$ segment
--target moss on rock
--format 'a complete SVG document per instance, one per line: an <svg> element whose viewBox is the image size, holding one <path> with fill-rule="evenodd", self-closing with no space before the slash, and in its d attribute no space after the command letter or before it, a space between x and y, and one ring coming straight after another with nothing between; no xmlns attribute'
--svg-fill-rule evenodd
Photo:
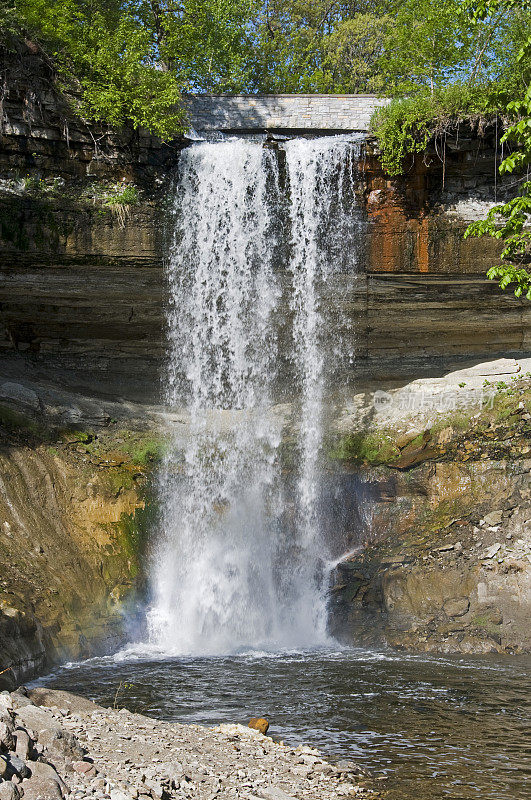
<svg viewBox="0 0 531 800"><path fill-rule="evenodd" d="M334 460L359 464L379 465L389 463L399 457L400 451L396 443L397 434L390 430L375 431L377 432L347 434L336 441L329 450L329 457Z"/></svg>

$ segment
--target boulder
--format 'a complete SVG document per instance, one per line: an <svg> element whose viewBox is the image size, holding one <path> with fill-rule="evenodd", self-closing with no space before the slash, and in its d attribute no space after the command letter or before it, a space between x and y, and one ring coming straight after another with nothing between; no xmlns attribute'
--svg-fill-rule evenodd
<svg viewBox="0 0 531 800"><path fill-rule="evenodd" d="M262 718L251 718L248 724L248 727L259 731L263 734L267 733L269 727L269 723L266 719Z"/></svg>
<svg viewBox="0 0 531 800"><path fill-rule="evenodd" d="M132 795L127 793L119 788L115 788L110 791L110 796L111 800L133 800Z"/></svg>
<svg viewBox="0 0 531 800"><path fill-rule="evenodd" d="M0 779L2 779L6 776L8 771L7 758L6 756L0 755Z"/></svg>
<svg viewBox="0 0 531 800"><path fill-rule="evenodd" d="M44 781L55 781L59 786L61 790L66 789L66 785L53 766L43 761L31 762L31 779L38 779Z"/></svg>
<svg viewBox="0 0 531 800"><path fill-rule="evenodd" d="M268 786L270 787L259 788L257 792L258 796L267 800L295 800L294 795L289 794L279 787L273 786Z"/></svg>
<svg viewBox="0 0 531 800"><path fill-rule="evenodd" d="M486 515L484 518L485 523L490 526L494 526L498 525L502 522L503 514L503 510L494 510Z"/></svg>
<svg viewBox="0 0 531 800"><path fill-rule="evenodd" d="M7 692L0 692L0 713L3 711L8 711L12 710L13 706L13 701L11 695Z"/></svg>
<svg viewBox="0 0 531 800"><path fill-rule="evenodd" d="M11 694L12 701L14 710L31 705L33 705L31 701L23 691L17 690Z"/></svg>
<svg viewBox="0 0 531 800"><path fill-rule="evenodd" d="M29 759L32 745L31 739L27 731L22 728L17 728L15 731L16 740L15 751L18 756L24 760Z"/></svg>
<svg viewBox="0 0 531 800"><path fill-rule="evenodd" d="M85 754L85 750L79 743L75 736L62 728L53 715L48 709L32 705L21 709L17 713L18 718L25 726L33 731L41 745L43 745L50 754L63 760L81 760Z"/></svg>
<svg viewBox="0 0 531 800"><path fill-rule="evenodd" d="M31 729L40 740L40 734L44 732L61 730L61 727L49 710L39 708L31 704L24 707L17 709L17 720L27 729Z"/></svg>
<svg viewBox="0 0 531 800"><path fill-rule="evenodd" d="M451 618L462 616L468 612L470 605L469 597L461 597L451 598L444 603L443 607L447 616Z"/></svg>
<svg viewBox="0 0 531 800"><path fill-rule="evenodd" d="M49 707L53 706L66 709L73 713L91 713L102 708L95 703L83 697L79 697L69 692L62 690L43 688L30 689L28 693L30 698L35 705L41 707Z"/></svg>
<svg viewBox="0 0 531 800"><path fill-rule="evenodd" d="M92 778L97 776L97 771L95 765L91 762L82 760L73 762L72 766L77 773L84 776L88 778Z"/></svg>
<svg viewBox="0 0 531 800"><path fill-rule="evenodd" d="M73 734L61 728L57 729L42 731L39 736L39 741L53 757L68 761L75 760L81 760L86 752L77 739Z"/></svg>
<svg viewBox="0 0 531 800"><path fill-rule="evenodd" d="M22 795L22 793L17 785L11 781L6 781L0 784L0 800L19 800Z"/></svg>
<svg viewBox="0 0 531 800"><path fill-rule="evenodd" d="M0 719L0 749L9 750L15 750L14 728L13 724L5 718Z"/></svg>
<svg viewBox="0 0 531 800"><path fill-rule="evenodd" d="M8 767L7 772L7 777L15 775L21 778L25 778L30 776L30 770L24 760L20 758L14 753L9 753L7 756L7 763Z"/></svg>
<svg viewBox="0 0 531 800"><path fill-rule="evenodd" d="M63 795L59 784L53 780L33 777L29 780L23 782L24 800L62 800Z"/></svg>

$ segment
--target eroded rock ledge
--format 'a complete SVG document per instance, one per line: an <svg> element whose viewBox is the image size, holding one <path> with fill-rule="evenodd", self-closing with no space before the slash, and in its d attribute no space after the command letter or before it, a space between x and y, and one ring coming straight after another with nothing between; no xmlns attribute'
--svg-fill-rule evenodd
<svg viewBox="0 0 531 800"><path fill-rule="evenodd" d="M22 414L22 406L0 405L0 687L14 688L21 679L47 670L55 663L71 658L82 658L115 649L124 641L124 611L133 620L143 580L144 548L154 512L150 492L151 469L157 459L160 442L153 431L137 431L115 421L98 434L71 426L46 427L43 414Z"/></svg>
<svg viewBox="0 0 531 800"><path fill-rule="evenodd" d="M66 796L80 800L172 800L176 798L240 798L244 800L293 800L299 796L316 800L331 800L338 797L379 797L379 793L370 787L366 773L351 762L327 763L318 751L306 746L291 747L277 742L255 730L236 724L224 724L211 728L158 721L123 709L108 709L66 692L44 689L0 694L0 740L4 752L0 754L0 800L61 800Z"/></svg>
<svg viewBox="0 0 531 800"><path fill-rule="evenodd" d="M506 361L480 365L468 374L456 373L438 381L418 381L395 394L395 407L400 397L424 395L425 400L451 390L462 396L458 412L435 413L429 402L421 412L398 413L392 402L370 429L344 436L335 451L343 465L343 479L354 471L362 483L370 517L363 543L352 542L352 552L339 563L333 595L335 633L351 642L384 643L401 648L441 652L482 653L531 652L529 618L531 611L531 375L516 362ZM485 407L477 407L477 387L495 392Z"/></svg>

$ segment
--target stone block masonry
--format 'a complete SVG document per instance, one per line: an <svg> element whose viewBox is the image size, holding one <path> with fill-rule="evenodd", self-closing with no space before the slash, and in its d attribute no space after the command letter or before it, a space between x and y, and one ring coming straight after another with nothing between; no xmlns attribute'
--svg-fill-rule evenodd
<svg viewBox="0 0 531 800"><path fill-rule="evenodd" d="M233 132L278 131L348 131L366 132L369 128L370 119L375 109L388 103L387 99L369 95L284 94L280 95L188 95L187 102L190 110L191 126L196 132L229 131Z"/></svg>

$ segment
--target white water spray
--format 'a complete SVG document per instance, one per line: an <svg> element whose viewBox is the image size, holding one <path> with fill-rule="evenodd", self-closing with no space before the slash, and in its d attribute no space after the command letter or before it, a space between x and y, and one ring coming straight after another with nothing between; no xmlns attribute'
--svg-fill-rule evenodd
<svg viewBox="0 0 531 800"><path fill-rule="evenodd" d="M151 577L153 600L148 616L150 642L174 654L225 653L248 647L304 647L326 643L326 546L321 537L319 474L327 353L322 329L321 290L335 263L329 224L334 207L342 204L346 180L352 175L352 145L345 136L314 140L295 140L285 145L285 167L290 199L288 213L280 187L279 154L256 143L240 140L196 144L183 151L176 197L176 231L169 264L171 304L169 315L170 352L167 385L167 405L174 409L185 405L187 421L185 436L174 434L161 477L162 516L160 536L153 557ZM294 366L291 396L299 417L297 450L299 464L295 489L287 490L281 474L282 419L274 405L278 387L280 275L288 274L292 324L290 359ZM288 224L290 242L285 241Z"/></svg>

